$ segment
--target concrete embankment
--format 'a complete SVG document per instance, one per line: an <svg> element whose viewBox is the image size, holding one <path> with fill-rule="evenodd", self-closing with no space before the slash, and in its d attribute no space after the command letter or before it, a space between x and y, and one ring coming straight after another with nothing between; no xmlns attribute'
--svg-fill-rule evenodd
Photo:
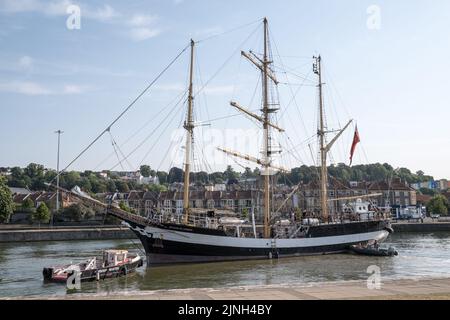
<svg viewBox="0 0 450 320"><path fill-rule="evenodd" d="M100 240L123 239L128 239L136 237L129 229L123 226L97 227L85 226L87 227L61 227L49 228L27 229L0 229L0 242L39 241L53 241L76 240Z"/></svg>
<svg viewBox="0 0 450 320"><path fill-rule="evenodd" d="M69 227L55 227L51 228L45 227L40 228L26 227L17 228L15 227L2 226L0 229L0 242L33 241L52 241L75 240L99 240L126 239L135 238L134 233L124 226L91 226ZM428 222L424 223L412 222L400 222L391 224L396 233L409 232L427 232L450 231L450 222Z"/></svg>
<svg viewBox="0 0 450 320"><path fill-rule="evenodd" d="M401 222L397 223L393 223L392 226L395 232L401 233L402 232L422 232L426 233L429 232L450 231L450 222L428 222L424 223L416 222Z"/></svg>
<svg viewBox="0 0 450 320"><path fill-rule="evenodd" d="M450 277L441 279L426 279L414 280L408 279L394 280L382 279L380 288L369 288L366 281L353 281L321 283L246 287L195 289L187 289L165 290L120 292L93 294L74 294L62 296L35 296L8 298L6 299L52 299L91 300L111 300L115 299L126 300L312 300L341 299L354 300L358 299L375 300L379 299L386 300L411 299L419 300L450 299Z"/></svg>

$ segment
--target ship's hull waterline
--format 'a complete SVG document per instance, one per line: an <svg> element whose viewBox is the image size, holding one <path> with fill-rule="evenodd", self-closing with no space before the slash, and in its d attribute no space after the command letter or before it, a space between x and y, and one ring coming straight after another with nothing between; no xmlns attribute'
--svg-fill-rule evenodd
<svg viewBox="0 0 450 320"><path fill-rule="evenodd" d="M213 230L210 234L206 228L201 231L187 227L168 225L145 226L132 222L127 222L132 231L137 235L144 247L147 257L147 266L178 263L214 262L223 261L261 259L290 257L310 255L341 253L347 251L350 245L376 240L380 243L387 238L392 229L387 221L370 221L366 222L356 222L344 224L335 224L314 226L310 227L307 236L303 238L283 239L241 238L221 235Z"/></svg>

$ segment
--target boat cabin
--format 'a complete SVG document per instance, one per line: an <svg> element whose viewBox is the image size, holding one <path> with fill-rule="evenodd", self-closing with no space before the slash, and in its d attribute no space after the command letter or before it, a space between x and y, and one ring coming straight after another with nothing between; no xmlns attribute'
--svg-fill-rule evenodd
<svg viewBox="0 0 450 320"><path fill-rule="evenodd" d="M117 265L120 264L125 263L127 260L128 251L126 250L105 250L103 253L103 257L104 267Z"/></svg>
<svg viewBox="0 0 450 320"><path fill-rule="evenodd" d="M346 204L343 207L343 212L346 213L354 213L358 215L360 220L362 221L366 221L374 219L375 213L375 212L371 203L367 201L363 201L363 200L359 198L354 202Z"/></svg>

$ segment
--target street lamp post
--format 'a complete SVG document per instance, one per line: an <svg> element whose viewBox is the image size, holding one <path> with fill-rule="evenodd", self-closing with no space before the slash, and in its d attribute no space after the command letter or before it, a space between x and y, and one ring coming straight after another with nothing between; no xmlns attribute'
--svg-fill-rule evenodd
<svg viewBox="0 0 450 320"><path fill-rule="evenodd" d="M58 134L58 138L57 157L57 173L56 182L57 186L56 191L56 212L58 212L60 208L59 195L59 172L60 174L59 169L60 142L60 137L63 132L64 131L58 130L54 132ZM53 227L53 215L52 213L51 224Z"/></svg>

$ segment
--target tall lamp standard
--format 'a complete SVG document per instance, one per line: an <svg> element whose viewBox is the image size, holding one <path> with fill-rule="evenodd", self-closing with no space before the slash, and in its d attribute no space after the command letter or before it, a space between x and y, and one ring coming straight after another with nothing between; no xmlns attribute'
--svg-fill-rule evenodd
<svg viewBox="0 0 450 320"><path fill-rule="evenodd" d="M59 172L59 167L60 149L60 137L63 132L64 131L58 130L54 132L58 134L58 138L57 157L57 173L56 182L57 186L56 193L56 212L58 212L60 208L59 195ZM51 220L51 224L53 227L53 215L52 213Z"/></svg>

